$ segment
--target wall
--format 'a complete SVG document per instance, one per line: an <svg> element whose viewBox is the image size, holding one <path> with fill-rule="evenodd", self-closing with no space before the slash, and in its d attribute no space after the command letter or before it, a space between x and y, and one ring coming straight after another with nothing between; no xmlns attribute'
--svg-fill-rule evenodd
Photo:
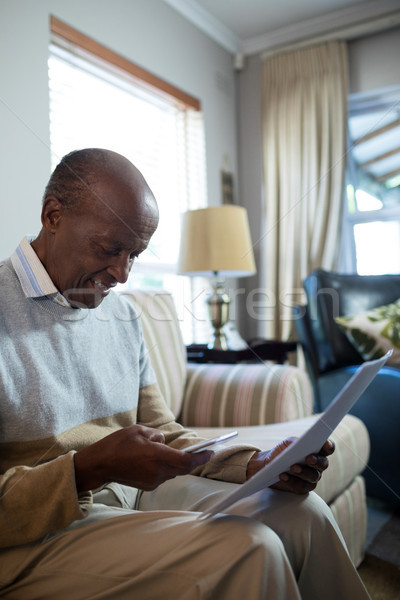
<svg viewBox="0 0 400 600"><path fill-rule="evenodd" d="M233 73L231 56L161 0L40 0L1 0L0 7L0 259L10 254L24 234L38 232L41 196L50 171L47 71L47 56L49 36L49 14L54 15L201 100L205 117L209 203L220 203L220 170L228 161L234 172L237 200L248 209L258 268L258 275L238 282L249 291L263 284L263 243L265 236L261 133L261 81L262 63L259 56L247 57L244 69L237 74ZM400 83L400 32L399 28L349 43L351 92L361 92ZM257 335L257 322L247 316L243 296L239 296L241 329L247 338ZM235 103L235 78L237 87L237 107ZM237 174L237 162L241 165Z"/></svg>
<svg viewBox="0 0 400 600"><path fill-rule="evenodd" d="M262 61L259 55L254 55L246 59L245 68L238 75L238 120L239 172L239 200L248 208L252 237L255 244L255 251L258 269L257 277L242 280L240 284L244 286L247 294L256 287L264 287L264 268L262 262L264 251L265 232L268 225L265 220L265 203L269 200L264 198L263 185L261 125L262 73ZM359 94L400 85L400 27L349 42L350 93ZM262 335L262 325L249 315L244 303L243 295L239 312L240 331L245 331L248 338Z"/></svg>
<svg viewBox="0 0 400 600"><path fill-rule="evenodd" d="M219 204L221 196L220 171L228 157L236 179L237 152L236 115L234 73L230 54L187 21L182 16L161 0L22 0L1 0L0 9L0 259L8 256L26 233L37 233L40 226L40 207L43 190L50 173L48 87L47 76L47 62L49 35L49 15L52 14L105 45L199 99L202 103L205 120L207 152L208 192L210 204Z"/></svg>
<svg viewBox="0 0 400 600"><path fill-rule="evenodd" d="M400 49L400 28L397 27L391 30L349 42L350 93L365 93L384 88L388 88L394 85L400 85L400 63L399 59Z"/></svg>
<svg viewBox="0 0 400 600"><path fill-rule="evenodd" d="M264 286L264 276L263 259L266 223L265 216L265 203L263 181L261 121L262 98L262 63L259 55L246 58L244 69L238 73L238 133L239 179L239 201L247 208L257 270L257 275L239 281L239 286L245 288L245 294L238 296L238 302L237 311L240 323L238 327L241 332L246 332L245 338L250 339L256 337L260 334L257 321L250 316L246 303L250 298L249 294L253 289Z"/></svg>

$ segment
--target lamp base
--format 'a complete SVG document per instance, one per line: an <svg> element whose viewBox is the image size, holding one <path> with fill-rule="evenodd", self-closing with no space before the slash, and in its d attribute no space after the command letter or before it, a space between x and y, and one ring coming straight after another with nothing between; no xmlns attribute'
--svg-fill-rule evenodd
<svg viewBox="0 0 400 600"><path fill-rule="evenodd" d="M226 340L228 350L240 350L247 349L248 345L246 341L241 337L235 326L232 322L228 322L224 327L224 332Z"/></svg>
<svg viewBox="0 0 400 600"><path fill-rule="evenodd" d="M225 335L223 328L229 317L229 309L230 299L227 293L225 292L223 282L216 278L213 288L213 293L207 298L208 310L211 323L213 327L213 331L212 338L208 345L208 349L214 349L227 350L228 348Z"/></svg>
<svg viewBox="0 0 400 600"><path fill-rule="evenodd" d="M215 331L215 329L212 335L212 338L207 345L207 348L213 350L220 350L227 351L228 347L226 337L223 331Z"/></svg>
<svg viewBox="0 0 400 600"><path fill-rule="evenodd" d="M216 329L214 328L210 342L206 345L208 349L228 350L235 350L233 351L243 350L248 348L248 344L240 335L233 323L227 322L222 329Z"/></svg>
<svg viewBox="0 0 400 600"><path fill-rule="evenodd" d="M239 350L247 347L246 343L240 336L233 324L228 322L229 316L229 309L230 299L224 288L223 282L216 279L214 286L213 292L207 300L209 314L211 323L213 327L212 340L207 344L208 349L227 350Z"/></svg>

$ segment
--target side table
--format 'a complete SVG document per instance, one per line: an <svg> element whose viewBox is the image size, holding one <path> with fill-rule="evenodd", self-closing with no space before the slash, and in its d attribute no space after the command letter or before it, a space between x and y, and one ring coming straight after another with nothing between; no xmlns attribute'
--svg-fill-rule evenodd
<svg viewBox="0 0 400 600"><path fill-rule="evenodd" d="M248 341L248 347L241 350L223 350L209 349L206 344L191 344L187 346L187 358L188 362L201 363L220 363L235 364L241 362L252 362L269 360L274 361L279 364L284 364L287 360L287 353L297 351L297 341L260 340Z"/></svg>

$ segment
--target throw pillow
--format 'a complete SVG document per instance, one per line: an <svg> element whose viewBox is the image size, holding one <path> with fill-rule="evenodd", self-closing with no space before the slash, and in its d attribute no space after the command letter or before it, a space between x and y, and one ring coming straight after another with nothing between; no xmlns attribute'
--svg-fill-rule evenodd
<svg viewBox="0 0 400 600"><path fill-rule="evenodd" d="M391 304L378 307L353 316L343 316L335 319L350 341L365 360L369 360L381 357L390 349L394 351L387 363L389 365L400 367L400 298L397 301Z"/></svg>

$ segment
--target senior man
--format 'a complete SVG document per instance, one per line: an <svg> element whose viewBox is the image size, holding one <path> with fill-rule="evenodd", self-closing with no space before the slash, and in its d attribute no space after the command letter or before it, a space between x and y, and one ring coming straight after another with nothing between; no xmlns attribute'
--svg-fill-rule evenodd
<svg viewBox="0 0 400 600"><path fill-rule="evenodd" d="M44 193L41 230L35 240L24 239L11 258L0 264L0 319L1 335L0 374L1 414L0 597L9 599L74 600L92 599L189 600L193 599L236 600L241 598L279 600L361 600L369 598L350 560L343 541L329 509L313 491L334 447L328 440L318 455L308 456L306 465L296 465L272 488L240 501L228 513L203 522L198 514L228 490L246 480L277 455L291 440L286 440L267 453L239 445L215 452L186 453L181 450L197 439L196 434L181 427L165 405L149 363L138 318L131 305L110 289L126 281L136 257L146 249L159 221L156 200L140 172L122 155L102 149L87 149L70 153L62 160L51 177Z"/></svg>

